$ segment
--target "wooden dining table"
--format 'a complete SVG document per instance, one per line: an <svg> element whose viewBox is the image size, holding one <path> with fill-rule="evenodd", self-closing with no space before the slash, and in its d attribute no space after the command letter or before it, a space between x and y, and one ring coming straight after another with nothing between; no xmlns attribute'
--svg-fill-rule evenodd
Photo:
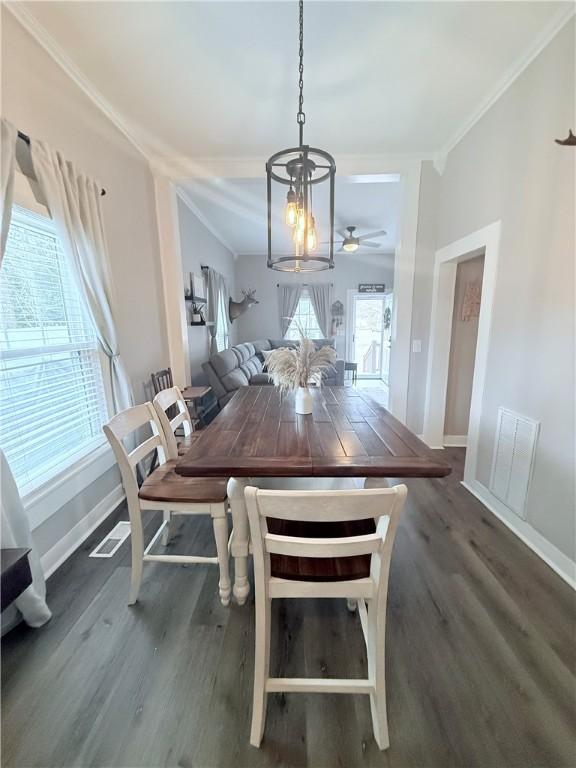
<svg viewBox="0 0 576 768"><path fill-rule="evenodd" d="M228 492L233 522L231 553L235 560L234 595L240 604L244 603L249 592L247 561L249 550L248 520L244 500L244 488L250 484L265 485L275 478L308 478L311 487L322 478L365 478L365 487L372 487L382 483L382 478L444 477L452 471L450 465L431 450L372 396L369 389L326 386L312 389L312 415L296 415L293 392L283 394L273 386L249 386L240 389L207 428L201 431L190 449L178 462L176 472L182 476L230 478ZM278 487L292 487L288 481L276 480Z"/></svg>

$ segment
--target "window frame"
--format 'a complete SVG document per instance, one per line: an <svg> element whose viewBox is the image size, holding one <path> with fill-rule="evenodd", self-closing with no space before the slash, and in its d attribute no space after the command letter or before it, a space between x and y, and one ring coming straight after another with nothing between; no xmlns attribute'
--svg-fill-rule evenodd
<svg viewBox="0 0 576 768"><path fill-rule="evenodd" d="M300 335L297 326L294 327L294 336L289 335L293 329L293 325L297 322L300 304L303 299L307 299L310 303L310 311L314 319L318 333L318 335L309 335L308 338L320 339L324 337L321 329L310 297L310 293L307 286L303 286L301 294L296 309L283 338L288 341L297 341L300 339ZM307 316L311 316L309 312Z"/></svg>
<svg viewBox="0 0 576 768"><path fill-rule="evenodd" d="M103 432L59 464L53 473L43 475L19 489L25 509L29 515L31 528L35 528L47 519L65 504L85 489L88 485L114 466L115 462L114 456ZM20 173L16 173L14 200L12 209L11 222L35 229L59 240L58 230L47 209L35 199L26 178ZM109 373L109 361L98 342L96 348L102 382L105 410L104 420L109 419L112 411L111 383ZM39 354L47 354L44 347L30 348L30 357L35 352ZM7 357L17 357L16 351L12 356L8 351ZM56 345L50 352L58 352ZM58 245L62 250L62 242ZM80 345L73 348L80 349Z"/></svg>

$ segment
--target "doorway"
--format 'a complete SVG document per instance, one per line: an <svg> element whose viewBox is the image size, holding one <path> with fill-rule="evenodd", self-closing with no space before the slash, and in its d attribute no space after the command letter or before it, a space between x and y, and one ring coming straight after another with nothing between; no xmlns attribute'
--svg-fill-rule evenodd
<svg viewBox="0 0 576 768"><path fill-rule="evenodd" d="M351 321L347 326L347 360L357 365L357 377L360 382L372 381L376 384L382 384L389 387L392 311L393 293L365 293L349 292L349 316Z"/></svg>
<svg viewBox="0 0 576 768"><path fill-rule="evenodd" d="M484 253L457 263L456 271L447 385L443 446L466 447L467 441L479 318L481 304L482 284L484 264Z"/></svg>
<svg viewBox="0 0 576 768"><path fill-rule="evenodd" d="M444 448L446 409L456 278L458 264L482 255L484 259L481 300L479 309L476 347L475 351L469 411L466 457L464 471L464 484L469 486L475 482L476 474L482 400L486 378L490 331L499 252L501 222L498 221L436 251L433 280L431 324L426 387L426 394L423 439L431 448Z"/></svg>

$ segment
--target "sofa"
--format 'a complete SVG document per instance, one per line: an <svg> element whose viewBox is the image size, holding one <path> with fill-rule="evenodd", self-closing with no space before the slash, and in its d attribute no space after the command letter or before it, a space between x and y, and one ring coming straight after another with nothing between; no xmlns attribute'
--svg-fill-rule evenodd
<svg viewBox="0 0 576 768"><path fill-rule="evenodd" d="M284 347L294 347L299 342L288 340L279 340L265 339L251 342L242 343L211 356L210 360L202 364L203 371L219 402L220 407L224 406L240 387L250 385L271 385L270 377L263 370L263 357L262 352ZM344 360L337 360L333 370L326 372L323 376L323 384L327 385L342 386L344 382ZM334 346L334 339L314 339L316 346Z"/></svg>

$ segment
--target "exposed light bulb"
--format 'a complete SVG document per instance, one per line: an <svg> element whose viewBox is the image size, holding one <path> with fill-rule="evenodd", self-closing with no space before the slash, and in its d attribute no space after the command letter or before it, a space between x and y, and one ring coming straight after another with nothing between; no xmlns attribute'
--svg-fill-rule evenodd
<svg viewBox="0 0 576 768"><path fill-rule="evenodd" d="M296 195L294 191L290 189L287 195L287 202L285 219L287 226L293 227L296 225L298 217L298 210L297 206Z"/></svg>
<svg viewBox="0 0 576 768"><path fill-rule="evenodd" d="M293 238L294 242L299 246L303 245L304 241L304 234L305 230L299 226L294 228Z"/></svg>
<svg viewBox="0 0 576 768"><path fill-rule="evenodd" d="M303 232L304 232L305 228L306 219L305 212L303 208L299 208L298 210L297 219L297 228Z"/></svg>
<svg viewBox="0 0 576 768"><path fill-rule="evenodd" d="M308 229L307 240L307 248L308 252L312 252L316 250L318 244L316 231L315 226L315 220L312 215L310 219L310 224Z"/></svg>

